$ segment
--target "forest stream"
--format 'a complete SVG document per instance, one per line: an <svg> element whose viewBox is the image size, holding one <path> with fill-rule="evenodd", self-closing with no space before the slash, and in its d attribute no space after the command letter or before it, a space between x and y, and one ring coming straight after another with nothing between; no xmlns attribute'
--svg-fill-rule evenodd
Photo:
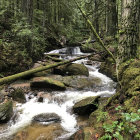
<svg viewBox="0 0 140 140"><path fill-rule="evenodd" d="M93 86L83 88L82 90L80 89L69 88L64 91L54 91L50 92L48 91L44 91L45 95L44 100L43 102L38 102L37 96L32 96L32 98L29 98L30 95L32 91L31 91L27 94L26 95L26 103L23 104L19 103L15 103L14 108L14 118L11 119L8 123L8 124L0 127L0 140L17 140L21 139L32 140L41 140L46 138L52 140L60 140L64 139L65 140L67 139L77 131L83 125L87 125L86 117L84 118L78 116L78 115L74 114L72 109L75 103L87 97L96 96L105 97L109 97L115 94L115 87L116 83L105 75L104 75L98 71L100 66L100 62L92 62L92 64L88 64L89 60L87 58L85 59L79 60L73 63L76 63L83 64L87 67L89 71L89 79L100 79L100 84ZM85 55L85 54L81 52L79 47L74 47L76 48L69 49L69 50L66 48L58 50L54 50L48 53L59 53L61 59L70 59L76 57L80 55ZM38 123L33 122L34 117L41 114L50 114L50 119L48 116L49 121L47 121L43 120ZM78 76L79 78L84 76Z"/></svg>

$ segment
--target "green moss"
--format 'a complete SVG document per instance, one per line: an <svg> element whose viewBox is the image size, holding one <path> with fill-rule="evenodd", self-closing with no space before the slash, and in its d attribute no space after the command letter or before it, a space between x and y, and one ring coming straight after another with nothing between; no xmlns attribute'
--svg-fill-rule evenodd
<svg viewBox="0 0 140 140"><path fill-rule="evenodd" d="M5 123L10 120L11 116L12 118L13 110L13 105L12 101L9 101L3 104L0 104L0 123Z"/></svg>
<svg viewBox="0 0 140 140"><path fill-rule="evenodd" d="M19 89L14 89L16 90L11 93L12 97L13 100L21 103L25 103L26 101L25 94L24 96L24 91L22 89L18 88Z"/></svg>
<svg viewBox="0 0 140 140"><path fill-rule="evenodd" d="M99 71L100 72L106 75L115 81L117 81L116 71L115 64L113 64L113 60L110 58L109 57L106 61L106 62L101 63L101 65Z"/></svg>
<svg viewBox="0 0 140 140"><path fill-rule="evenodd" d="M125 110L127 110L129 112L137 112L138 108L139 110L140 104L140 94L136 96L134 96L131 98L126 100L124 103L125 107L124 105Z"/></svg>
<svg viewBox="0 0 140 140"><path fill-rule="evenodd" d="M95 96L97 97L89 97L78 102L74 105L74 109L76 107L86 106L84 105L92 104L96 104L96 102L99 97L100 96Z"/></svg>
<svg viewBox="0 0 140 140"><path fill-rule="evenodd" d="M37 77L46 76L52 72L51 68L50 70L43 71L39 72L33 74L34 77Z"/></svg>
<svg viewBox="0 0 140 140"><path fill-rule="evenodd" d="M124 85L131 81L132 80L134 80L139 74L140 76L140 68L136 68L130 67L126 69L123 74L121 82L123 86Z"/></svg>
<svg viewBox="0 0 140 140"><path fill-rule="evenodd" d="M99 96L95 96L97 97L89 97L78 102L74 105L73 110L74 112L80 115L89 115L89 114L97 109L98 100Z"/></svg>
<svg viewBox="0 0 140 140"><path fill-rule="evenodd" d="M33 79L33 82L30 83L31 88L44 88L52 90L65 90L66 88L63 82L61 82L57 80L51 79L53 78L43 77L38 77L36 78Z"/></svg>
<svg viewBox="0 0 140 140"><path fill-rule="evenodd" d="M82 64L76 64L72 63L74 64L67 65L64 71L69 75L82 75L89 76L89 72L87 68L88 67L86 67Z"/></svg>
<svg viewBox="0 0 140 140"><path fill-rule="evenodd" d="M94 87L102 85L101 84L101 79L97 78L90 78L86 77L72 76L67 76L63 77L62 81L66 86L81 90L81 89ZM62 79L57 79L60 80Z"/></svg>
<svg viewBox="0 0 140 140"><path fill-rule="evenodd" d="M140 75L135 78L137 79L132 80L129 82L128 83L124 88L125 91L126 89L126 95L131 96L135 96L139 94L140 94Z"/></svg>

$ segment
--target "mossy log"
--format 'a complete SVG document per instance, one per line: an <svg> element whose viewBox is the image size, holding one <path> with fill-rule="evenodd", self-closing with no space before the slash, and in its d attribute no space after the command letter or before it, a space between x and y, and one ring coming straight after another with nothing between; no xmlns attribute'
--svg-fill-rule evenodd
<svg viewBox="0 0 140 140"><path fill-rule="evenodd" d="M93 55L93 54L89 55L83 56L80 57L65 61L52 64L44 66L38 67L34 69L28 70L27 71L16 74L6 77L0 79L0 85L6 84L16 80L30 75L35 73L50 69L61 65L68 64L75 61L86 58L87 57L89 57Z"/></svg>
<svg viewBox="0 0 140 140"><path fill-rule="evenodd" d="M79 5L76 0L74 0L81 13L86 20L86 21L91 29L91 30L93 33L95 37L97 42L99 42L99 43L103 48L109 55L110 57L111 55L111 57L116 64L116 60L114 56L105 46L102 40L98 34L97 33L92 23L87 17L85 13Z"/></svg>
<svg viewBox="0 0 140 140"><path fill-rule="evenodd" d="M64 60L57 58L53 57L48 55L44 56L52 60L53 61L58 62L62 62Z"/></svg>

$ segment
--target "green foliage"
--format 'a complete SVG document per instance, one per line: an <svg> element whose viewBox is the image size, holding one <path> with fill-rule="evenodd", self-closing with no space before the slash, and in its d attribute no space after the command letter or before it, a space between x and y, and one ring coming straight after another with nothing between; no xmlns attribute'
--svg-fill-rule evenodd
<svg viewBox="0 0 140 140"><path fill-rule="evenodd" d="M123 113L123 108L120 106L119 106L114 110L118 111L118 115L120 115L120 120L116 121L114 121L111 123L104 123L103 128L105 132L105 134L98 140L106 140L110 139L115 138L119 140L124 140L125 136L126 135L127 135L134 138L135 139L139 139L140 137L139 128L137 126L137 122L140 121L140 109L136 112L138 113Z"/></svg>
<svg viewBox="0 0 140 140"><path fill-rule="evenodd" d="M108 112L103 112L101 110L97 117L97 122L103 121L101 122L103 122L108 118L109 118Z"/></svg>

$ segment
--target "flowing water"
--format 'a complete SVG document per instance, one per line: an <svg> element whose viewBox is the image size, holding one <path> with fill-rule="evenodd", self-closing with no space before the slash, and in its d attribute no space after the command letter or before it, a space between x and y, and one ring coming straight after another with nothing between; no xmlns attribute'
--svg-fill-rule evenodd
<svg viewBox="0 0 140 140"><path fill-rule="evenodd" d="M99 64L100 63L96 63L92 65L86 65L89 70L89 77L97 77L101 79L102 83L98 89L99 90L91 89L86 89L78 91L79 90L67 90L63 92L53 92L50 99L46 98L44 102L42 103L37 102L37 98L35 97L24 104L16 104L15 111L17 115L17 117L15 121L10 121L7 128L3 130L0 130L0 135L1 139L5 137L8 137L16 133L26 127L30 125L31 125L33 117L39 114L44 113L55 113L61 118L61 122L60 124L63 130L63 134L55 139L67 139L67 138L78 130L77 120L76 119L76 115L72 113L72 108L75 102L87 97L101 95L99 96L105 97L113 95L115 92L115 84L111 79L104 75L98 72ZM69 53L70 54L78 55L80 54L84 55L80 52L79 46L73 50L71 49ZM49 53L59 53L64 54L68 53L69 50L65 49L60 49L62 50L55 50ZM74 62L76 63L82 63L87 64L85 63L89 60L85 59ZM68 58L68 56L64 58L68 59L74 57L70 55ZM43 123L45 124L43 125L49 125L47 124Z"/></svg>

